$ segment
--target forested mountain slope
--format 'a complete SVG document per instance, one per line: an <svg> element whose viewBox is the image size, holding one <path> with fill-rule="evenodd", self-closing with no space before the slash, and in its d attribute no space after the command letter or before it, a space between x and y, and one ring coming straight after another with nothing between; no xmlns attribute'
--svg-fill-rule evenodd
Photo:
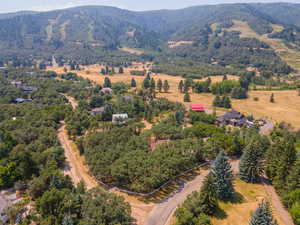
<svg viewBox="0 0 300 225"><path fill-rule="evenodd" d="M222 28L232 27L232 22L237 20L247 22L253 31L261 35L273 32L272 24L279 24L288 29L300 30L300 4L291 4L275 3L273 4L229 4L192 7L178 10L165 10L142 12L135 12L112 7L96 6L87 6L47 12L23 12L12 14L0 14L0 44L1 56L10 57L30 55L49 58L52 54L72 56L78 60L79 55L84 56L87 61L89 57L103 57L108 51L112 54L120 54L119 47L141 48L151 50L151 54L143 58L152 59L160 55L165 59L176 56L180 59L185 58L200 63L211 63L215 61L222 65L255 65L267 57L268 61L261 66L266 70L272 64L281 65L274 73L289 73L290 69L280 59L268 45L255 39L240 38L238 32L223 32ZM211 29L213 24L217 24L216 30Z"/></svg>

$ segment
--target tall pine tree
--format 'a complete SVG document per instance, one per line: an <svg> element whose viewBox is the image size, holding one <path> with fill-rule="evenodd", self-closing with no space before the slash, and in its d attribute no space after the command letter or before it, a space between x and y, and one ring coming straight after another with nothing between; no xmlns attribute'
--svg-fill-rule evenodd
<svg viewBox="0 0 300 225"><path fill-rule="evenodd" d="M111 88L112 86L110 79L107 77L105 77L103 87L106 88Z"/></svg>
<svg viewBox="0 0 300 225"><path fill-rule="evenodd" d="M135 79L133 78L132 77L131 84L132 89L133 88L137 86L136 83Z"/></svg>
<svg viewBox="0 0 300 225"><path fill-rule="evenodd" d="M157 83L157 88L160 93L162 92L162 88L163 84L161 79L159 79Z"/></svg>
<svg viewBox="0 0 300 225"><path fill-rule="evenodd" d="M240 161L239 168L239 175L242 180L248 183L255 183L260 181L260 176L262 175L263 171L263 153L264 155L263 147L260 141L259 140L255 140L253 139L246 147Z"/></svg>
<svg viewBox="0 0 300 225"><path fill-rule="evenodd" d="M228 200L232 198L234 194L233 179L233 175L232 171L231 166L227 157L224 152L220 152L217 157L213 165L212 170L212 174L214 178L214 182L217 195L220 200Z"/></svg>
<svg viewBox="0 0 300 225"><path fill-rule="evenodd" d="M258 207L254 213L253 214L250 221L249 225L277 225L277 223L273 218L271 210L268 202L262 202Z"/></svg>
<svg viewBox="0 0 300 225"><path fill-rule="evenodd" d="M218 206L217 201L217 195L215 190L214 179L211 173L206 178L201 189L198 203L200 208L200 212L202 212L208 215L213 215L215 212Z"/></svg>
<svg viewBox="0 0 300 225"><path fill-rule="evenodd" d="M169 84L167 80L165 80L163 86L164 92L168 93L166 92L168 92L170 88Z"/></svg>

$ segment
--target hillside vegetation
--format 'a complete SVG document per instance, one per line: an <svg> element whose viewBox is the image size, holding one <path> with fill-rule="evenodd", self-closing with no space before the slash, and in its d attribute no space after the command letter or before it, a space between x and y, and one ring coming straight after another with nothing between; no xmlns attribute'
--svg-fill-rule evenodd
<svg viewBox="0 0 300 225"><path fill-rule="evenodd" d="M219 67L229 66L233 68L245 68L249 66L254 66L262 70L268 70L278 74L287 74L293 71L290 66L297 70L298 62L288 60L295 50L286 51L287 46L297 49L299 45L299 22L300 7L296 4L277 4L231 4L193 7L177 10L166 10L142 12L133 12L112 7L94 6L87 6L47 12L24 12L0 15L0 61L12 60L18 64L29 64L38 58L50 62L55 54L60 63L67 61L75 61L82 64L92 64L100 61L122 63L134 60L145 60L158 62L158 70L179 75L195 74L198 67L206 71L213 70L207 66L215 65L216 69L209 74L219 73ZM182 68L180 73L174 72L171 68L175 66ZM292 12L283 19L277 15L287 14L287 8ZM277 48L285 50L284 52L279 53ZM141 49L137 51L128 51L128 49ZM249 30L240 30L245 27ZM281 30L275 29L282 26ZM280 39L284 42L276 41Z"/></svg>

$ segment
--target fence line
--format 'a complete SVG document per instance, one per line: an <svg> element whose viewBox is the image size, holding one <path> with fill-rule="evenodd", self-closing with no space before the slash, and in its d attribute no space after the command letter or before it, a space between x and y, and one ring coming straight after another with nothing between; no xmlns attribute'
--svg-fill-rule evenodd
<svg viewBox="0 0 300 225"><path fill-rule="evenodd" d="M152 191L147 193L143 193L131 191L120 188L116 186L112 186L104 183L100 180L96 178L97 181L103 186L107 189L110 189L115 188L119 191L124 193L132 195L136 195L144 197L147 197L152 195L160 190L169 184L174 181L181 176L182 176L196 169L198 169L206 165L209 165L210 163L210 161L208 161L206 162L188 170L183 172L171 179L167 181L159 187Z"/></svg>

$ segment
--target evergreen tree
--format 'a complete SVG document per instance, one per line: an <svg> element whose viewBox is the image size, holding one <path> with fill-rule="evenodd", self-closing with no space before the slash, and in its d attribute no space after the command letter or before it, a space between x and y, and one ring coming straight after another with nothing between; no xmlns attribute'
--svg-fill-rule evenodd
<svg viewBox="0 0 300 225"><path fill-rule="evenodd" d="M184 84L182 80L179 82L178 89L178 90L181 94L183 91Z"/></svg>
<svg viewBox="0 0 300 225"><path fill-rule="evenodd" d="M110 79L107 77L105 77L103 87L106 88L111 88L112 86Z"/></svg>
<svg viewBox="0 0 300 225"><path fill-rule="evenodd" d="M101 68L101 74L106 75L106 70L103 68Z"/></svg>
<svg viewBox="0 0 300 225"><path fill-rule="evenodd" d="M231 97L237 99L246 99L248 97L247 92L247 90L241 87L238 86L234 88L231 93Z"/></svg>
<svg viewBox="0 0 300 225"><path fill-rule="evenodd" d="M163 88L165 93L167 93L169 91L170 87L167 80L165 80L163 84Z"/></svg>
<svg viewBox="0 0 300 225"><path fill-rule="evenodd" d="M268 176L271 180L273 184L279 192L284 192L285 186L286 188L286 183L288 176L292 169L297 159L294 139L290 136L288 136L283 139L277 139L273 145L267 150L266 159L266 172Z"/></svg>
<svg viewBox="0 0 300 225"><path fill-rule="evenodd" d="M161 79L159 79L157 83L157 88L161 94L162 91L162 88L163 84Z"/></svg>
<svg viewBox="0 0 300 225"><path fill-rule="evenodd" d="M136 82L134 78L132 78L131 83L131 87L134 88L137 86Z"/></svg>
<svg viewBox="0 0 300 225"><path fill-rule="evenodd" d="M228 96L224 96L222 100L223 102L223 107L226 108L231 108L232 106L231 105L231 101L229 97Z"/></svg>
<svg viewBox="0 0 300 225"><path fill-rule="evenodd" d="M271 210L268 202L262 202L258 207L256 210L253 214L251 218L249 225L276 225L277 223L273 218Z"/></svg>
<svg viewBox="0 0 300 225"><path fill-rule="evenodd" d="M263 155L264 153L262 145L259 140L255 140L253 139L246 147L240 161L239 168L239 175L242 180L249 183L255 183L260 181L260 176L263 172Z"/></svg>
<svg viewBox="0 0 300 225"><path fill-rule="evenodd" d="M295 163L291 170L287 179L285 190L288 192L290 192L297 189L300 190L300 157Z"/></svg>
<svg viewBox="0 0 300 225"><path fill-rule="evenodd" d="M124 72L124 71L123 67L119 67L119 74L123 74Z"/></svg>
<svg viewBox="0 0 300 225"><path fill-rule="evenodd" d="M201 189L199 198L199 202L200 212L202 212L208 215L213 215L215 212L218 206L217 201L217 195L215 190L214 179L211 173L206 178Z"/></svg>
<svg viewBox="0 0 300 225"><path fill-rule="evenodd" d="M213 102L213 106L216 107L221 107L219 106L223 104L222 103L221 99L219 95L217 95L214 100Z"/></svg>
<svg viewBox="0 0 300 225"><path fill-rule="evenodd" d="M220 152L217 157L213 165L212 170L212 174L214 178L215 189L217 195L220 200L228 200L232 198L234 194L234 190L232 180L233 182L233 175L230 163L229 164L228 157L223 153L225 152Z"/></svg>
<svg viewBox="0 0 300 225"><path fill-rule="evenodd" d="M155 91L156 88L156 84L154 79L152 77L150 84L151 89Z"/></svg>
<svg viewBox="0 0 300 225"><path fill-rule="evenodd" d="M151 78L147 76L144 80L143 83L143 88L147 89L150 88L151 84L150 79Z"/></svg>
<svg viewBox="0 0 300 225"><path fill-rule="evenodd" d="M270 99L270 101L271 103L275 103L274 93L272 93Z"/></svg>
<svg viewBox="0 0 300 225"><path fill-rule="evenodd" d="M184 102L191 102L190 95L187 91L184 95Z"/></svg>

